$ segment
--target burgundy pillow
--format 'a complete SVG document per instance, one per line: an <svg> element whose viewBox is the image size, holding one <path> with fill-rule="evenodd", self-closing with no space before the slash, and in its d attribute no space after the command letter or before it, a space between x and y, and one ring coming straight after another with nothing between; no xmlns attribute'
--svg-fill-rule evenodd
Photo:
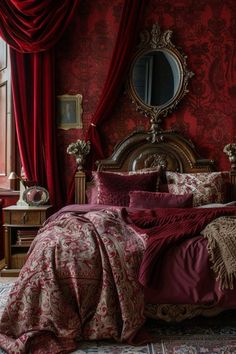
<svg viewBox="0 0 236 354"><path fill-rule="evenodd" d="M120 206L129 206L129 192L134 190L151 191L155 191L156 189L157 180L159 177L159 171L142 174L133 174L129 175L117 174L106 172L97 172L96 177L96 183L98 192L97 195L97 204L111 205Z"/></svg>
<svg viewBox="0 0 236 354"><path fill-rule="evenodd" d="M150 192L138 191L132 191L129 193L130 197L130 202L129 206L135 208L153 209L154 208L185 208L192 207L193 203L193 194L192 193L180 195L176 195L169 193Z"/></svg>
<svg viewBox="0 0 236 354"><path fill-rule="evenodd" d="M97 204L97 186L95 180L91 180L93 181L88 182L86 186L86 193L87 203L90 204Z"/></svg>

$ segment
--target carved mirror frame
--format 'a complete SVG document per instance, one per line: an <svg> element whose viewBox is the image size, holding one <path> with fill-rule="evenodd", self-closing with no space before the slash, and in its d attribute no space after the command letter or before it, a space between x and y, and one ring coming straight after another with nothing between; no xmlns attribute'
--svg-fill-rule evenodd
<svg viewBox="0 0 236 354"><path fill-rule="evenodd" d="M160 126L164 117L165 117L175 109L177 105L186 93L189 92L187 88L189 80L194 74L194 73L188 70L186 61L187 57L171 42L172 30L167 30L162 33L158 24L154 24L151 31L146 30L141 33L140 38L140 43L131 64L126 90L132 101L136 106L136 110L141 111L146 116L151 117L151 131L153 135L153 139L155 140L155 133L161 130ZM179 81L177 89L172 98L167 100L165 103L157 106L147 104L139 96L134 85L133 78L134 67L138 59L145 55L156 51L161 51L166 56L168 56L178 69Z"/></svg>

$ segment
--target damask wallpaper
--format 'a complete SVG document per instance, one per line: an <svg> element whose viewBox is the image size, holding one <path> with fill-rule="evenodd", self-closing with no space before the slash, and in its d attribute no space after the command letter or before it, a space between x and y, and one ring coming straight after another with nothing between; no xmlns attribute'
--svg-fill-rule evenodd
<svg viewBox="0 0 236 354"><path fill-rule="evenodd" d="M236 140L236 7L235 0L149 0L143 18L143 28L151 28L153 23L157 22L163 31L169 29L173 30L173 42L182 49L187 56L188 69L195 73L189 84L189 92L180 103L175 111L165 119L163 129L176 129L186 134L196 145L201 156L216 159L218 169L228 169L229 165L225 156L222 151L225 144ZM62 178L69 180L74 167L74 159L66 154L66 147L72 141L84 137L96 108L107 72L116 37L122 8L123 0L82 0L72 23L57 46L56 53L56 90L58 95L79 93L83 95L83 129L58 130L58 141ZM102 137L105 147L107 156L111 153L113 145L136 128L149 128L149 120L141 114L135 111L135 107L125 93L125 87L110 118L102 127Z"/></svg>

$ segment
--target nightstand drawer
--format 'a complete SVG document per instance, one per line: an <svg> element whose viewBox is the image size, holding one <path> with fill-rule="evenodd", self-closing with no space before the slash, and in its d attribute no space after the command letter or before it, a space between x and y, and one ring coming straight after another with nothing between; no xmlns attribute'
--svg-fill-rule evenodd
<svg viewBox="0 0 236 354"><path fill-rule="evenodd" d="M18 274L20 269L25 262L27 252L38 231L51 213L51 205L33 206L14 205L3 208L4 228L4 269L2 269L3 265L0 264L0 276L10 276Z"/></svg>
<svg viewBox="0 0 236 354"><path fill-rule="evenodd" d="M42 215L40 210L38 211L31 211L27 210L17 211L15 210L14 212L10 211L6 211L5 214L5 222L6 224L17 225L41 225L45 218L44 216L45 213L42 213L43 215ZM43 216L43 219L42 221L42 217Z"/></svg>
<svg viewBox="0 0 236 354"><path fill-rule="evenodd" d="M41 223L41 213L39 210L38 212L32 211L14 211L14 213L11 213L11 223L14 224L34 225L40 225Z"/></svg>

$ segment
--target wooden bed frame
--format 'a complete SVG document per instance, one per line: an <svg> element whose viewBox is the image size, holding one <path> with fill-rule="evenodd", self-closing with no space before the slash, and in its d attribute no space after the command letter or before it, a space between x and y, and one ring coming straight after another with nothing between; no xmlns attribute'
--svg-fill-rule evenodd
<svg viewBox="0 0 236 354"><path fill-rule="evenodd" d="M160 166L165 170L175 171L183 173L215 171L215 165L213 160L205 159L200 157L193 143L180 134L174 131L161 131L155 134L155 141L153 141L153 136L151 132L135 131L114 147L112 155L106 159L98 161L97 165L98 171L134 171L144 168ZM86 176L84 170L79 170L75 176L75 203L80 204L86 203ZM228 144L227 154L229 158L231 166L230 172L231 184L231 200L236 200L236 144Z"/></svg>
<svg viewBox="0 0 236 354"><path fill-rule="evenodd" d="M150 167L160 166L165 170L169 170L184 173L208 172L215 171L215 165L213 160L205 159L200 157L193 143L182 135L174 131L164 131L156 132L154 140L152 132L135 131L115 146L112 155L108 158L97 162L97 169L100 171L133 171ZM218 307L206 305L174 304L164 304L156 305L146 304L145 313L147 317L169 321L180 321L200 315L207 316L215 316L224 310ZM231 200L236 200L236 144L227 144L227 149L224 151L228 156L230 162ZM79 165L75 178L75 203L82 204L86 203L86 174Z"/></svg>

